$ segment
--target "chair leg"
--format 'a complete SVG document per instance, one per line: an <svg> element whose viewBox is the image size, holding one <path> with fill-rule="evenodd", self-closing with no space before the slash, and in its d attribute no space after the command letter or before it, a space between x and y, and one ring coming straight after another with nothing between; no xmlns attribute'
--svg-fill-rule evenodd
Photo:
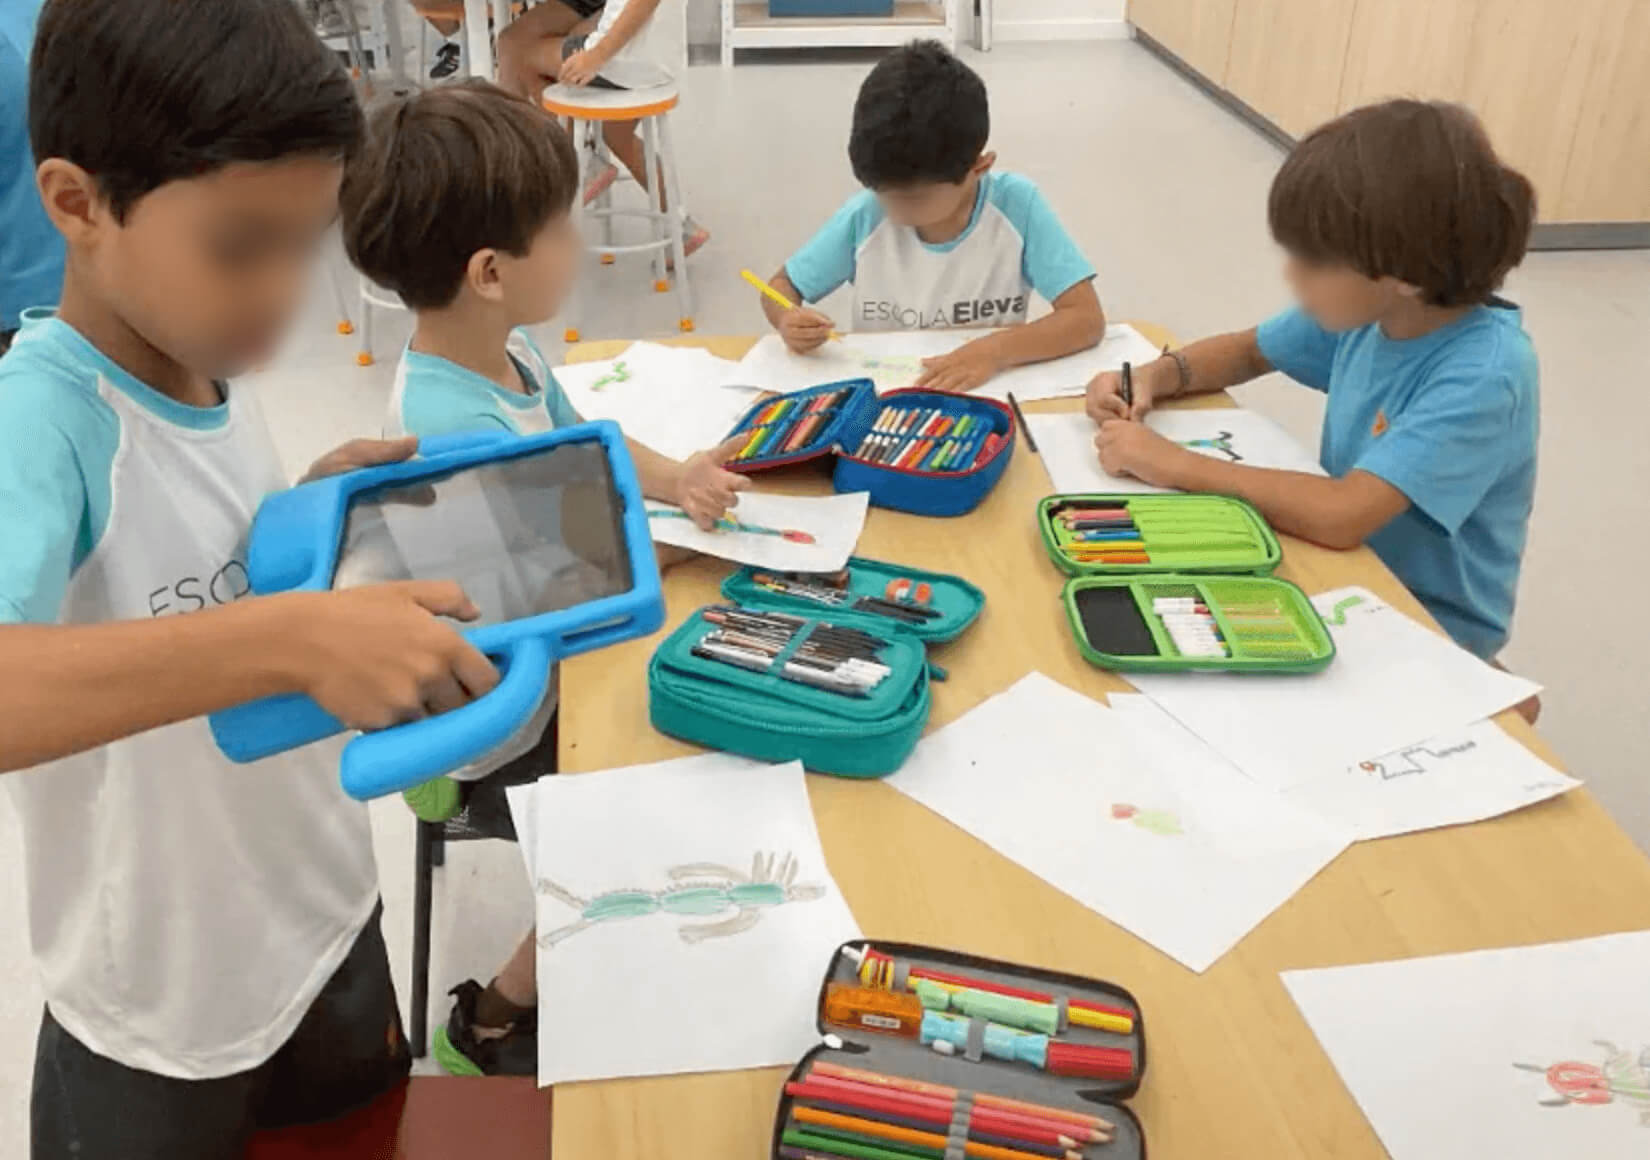
<svg viewBox="0 0 1650 1160"><path fill-rule="evenodd" d="M417 1059L426 1055L428 1039L429 970L431 939L432 884L434 846L439 841L440 826L420 821L416 825L415 848L414 912L409 1038L412 1055Z"/></svg>
<svg viewBox="0 0 1650 1160"><path fill-rule="evenodd" d="M348 309L344 282L336 263L329 255L327 262L327 278L334 298L338 319L336 323L337 332L341 335L349 335L354 333L354 326Z"/></svg>
<svg viewBox="0 0 1650 1160"><path fill-rule="evenodd" d="M675 158L673 136L668 113L661 113L656 116L664 173L664 191L669 207L665 217L675 264L675 279L680 308L679 326L682 331L690 332L694 329L692 299L683 240L685 212Z"/></svg>
<svg viewBox="0 0 1650 1160"><path fill-rule="evenodd" d="M648 179L645 184L648 212L654 215L649 221L650 237L668 241L668 233L654 231L668 231L669 219L664 211L662 182L658 179L659 167L657 129L657 118L650 116L642 119L640 127L644 146L645 173ZM662 293L669 289L665 249L657 249L652 252L654 291Z"/></svg>
<svg viewBox="0 0 1650 1160"><path fill-rule="evenodd" d="M361 323L360 328L360 348L357 355L357 364L363 367L373 365L372 338L373 305L366 292L365 278L363 276L360 287Z"/></svg>
<svg viewBox="0 0 1650 1160"><path fill-rule="evenodd" d="M580 285L582 278L575 278L563 307L564 341L570 343L578 342L581 338L579 329L581 292ZM580 241L580 261L582 266L584 250L583 227L584 223L583 202L583 188L590 175L582 171L583 158L591 154L587 149L576 149L576 156L580 159L581 171L577 173L571 213L574 230ZM569 118L569 136L577 145L579 141L579 123Z"/></svg>

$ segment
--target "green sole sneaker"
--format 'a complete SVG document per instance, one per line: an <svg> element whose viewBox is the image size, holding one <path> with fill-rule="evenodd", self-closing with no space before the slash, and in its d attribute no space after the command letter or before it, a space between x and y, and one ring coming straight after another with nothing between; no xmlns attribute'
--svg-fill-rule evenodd
<svg viewBox="0 0 1650 1160"><path fill-rule="evenodd" d="M432 1037L432 1053L437 1062L446 1073L453 1076L470 1076L479 1077L485 1074L481 1068L454 1045L448 1035L446 1027L436 1027Z"/></svg>
<svg viewBox="0 0 1650 1160"><path fill-rule="evenodd" d="M444 822L455 816L462 808L462 797L459 784L449 777L441 776L404 791L402 796L410 809L421 821L432 823Z"/></svg>

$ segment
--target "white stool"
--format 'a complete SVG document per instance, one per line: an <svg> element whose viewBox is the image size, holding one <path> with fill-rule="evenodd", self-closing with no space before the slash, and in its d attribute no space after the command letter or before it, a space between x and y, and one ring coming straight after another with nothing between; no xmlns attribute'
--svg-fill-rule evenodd
<svg viewBox="0 0 1650 1160"><path fill-rule="evenodd" d="M683 332L693 331L692 302L683 243L685 216L668 115L679 103L678 85L671 82L642 88L621 90L553 85L542 95L544 108L566 124L576 144L581 123L598 128L605 122L639 121L648 178L646 185L647 209L636 210L613 207L611 185L588 210L584 209L582 192L588 175L582 173L574 201L575 225L584 214L602 222L602 242L586 244L586 249L598 253L603 264L611 264L617 254L642 253L651 254L655 291L664 292L671 288L666 267L667 252L673 264L680 311L678 325ZM635 244L613 245L612 222L615 217L638 217L649 223L649 239ZM566 342L579 341L579 291L576 285L564 311ZM654 177L663 169L663 189ZM659 201L661 191L668 208Z"/></svg>

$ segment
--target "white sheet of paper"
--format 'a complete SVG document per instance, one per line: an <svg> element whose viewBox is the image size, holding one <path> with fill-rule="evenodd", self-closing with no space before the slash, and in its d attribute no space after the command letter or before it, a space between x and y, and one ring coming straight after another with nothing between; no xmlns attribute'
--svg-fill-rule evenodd
<svg viewBox="0 0 1650 1160"><path fill-rule="evenodd" d="M815 1020L820 981L835 947L860 933L826 866L799 762L775 766L718 753L598 773L542 779L537 788L537 903L540 1084L629 1076L737 1069L791 1063L819 1040ZM743 929L711 929L731 920ZM609 917L584 920L606 908Z"/></svg>
<svg viewBox="0 0 1650 1160"><path fill-rule="evenodd" d="M530 890L536 884L537 833L537 816L536 782L506 786L505 792L508 806L517 837L517 848L523 860Z"/></svg>
<svg viewBox="0 0 1650 1160"><path fill-rule="evenodd" d="M777 335L766 335L758 341L725 380L726 385L785 392L850 378L870 378L880 393L912 385L922 370L921 359L947 354L969 341L994 332L983 329L933 329L845 334L841 342L829 342L808 355L791 354ZM1130 325L1113 323L1098 346L1070 356L1006 370L972 393L1002 399L1011 390L1019 401L1082 395L1088 381L1101 371L1119 369L1124 361L1143 363L1158 358L1158 350Z"/></svg>
<svg viewBox="0 0 1650 1160"><path fill-rule="evenodd" d="M697 451L710 449L726 438L755 397L750 392L730 391L721 386L738 364L717 357L700 348L670 347L654 343L634 342L615 359L556 367L555 377L575 409L585 420L610 419L618 423L629 437L672 459L684 459Z"/></svg>
<svg viewBox="0 0 1650 1160"><path fill-rule="evenodd" d="M868 493L857 492L820 497L794 497L768 493L744 492L726 517L747 526L774 530L761 532L721 528L706 532L682 516L650 515L650 531L655 542L676 545L740 563L784 571L834 571L844 566L858 541L867 513ZM648 512L681 512L676 506L649 501ZM811 537L811 542L798 542L779 533L788 532Z"/></svg>
<svg viewBox="0 0 1650 1160"><path fill-rule="evenodd" d="M1351 836L1251 782L1148 703L1131 713L1113 711L1036 672L925 739L889 783L1061 890L1195 971L1205 970L1345 848Z"/></svg>
<svg viewBox="0 0 1650 1160"><path fill-rule="evenodd" d="M1159 433L1205 455L1248 465L1324 474L1322 466L1279 425L1260 413L1240 408L1153 411L1144 422ZM1097 427L1084 413L1028 414L1026 418L1055 492L1161 493L1174 490L1147 484L1131 477L1109 475L1101 468L1094 443Z"/></svg>
<svg viewBox="0 0 1650 1160"><path fill-rule="evenodd" d="M1547 764L1489 720L1353 764L1332 774L1303 783L1287 792L1290 800L1352 830L1364 840L1483 820L1549 799L1583 784Z"/></svg>
<svg viewBox="0 0 1650 1160"><path fill-rule="evenodd" d="M1650 930L1547 944L1282 974L1284 983L1393 1160L1555 1160L1573 1158L1620 1160L1650 1156Z"/></svg>
<svg viewBox="0 0 1650 1160"><path fill-rule="evenodd" d="M1262 785L1282 790L1343 771L1349 765L1432 738L1494 715L1541 690L1535 682L1497 670L1360 588L1341 588L1312 598L1328 622L1338 656L1319 674L1271 675L1215 673L1127 674L1131 683Z"/></svg>

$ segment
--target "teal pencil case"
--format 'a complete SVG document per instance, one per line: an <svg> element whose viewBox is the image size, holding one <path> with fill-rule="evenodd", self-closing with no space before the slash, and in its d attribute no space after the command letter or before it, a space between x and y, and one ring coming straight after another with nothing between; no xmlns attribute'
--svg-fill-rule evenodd
<svg viewBox="0 0 1650 1160"><path fill-rule="evenodd" d="M792 612L827 616L839 609L871 614L905 629L928 644L952 642L974 623L983 609L986 596L977 586L958 576L858 556L850 558L845 568L835 573L788 573L747 566L728 576L721 585L722 596L735 603L758 603Z"/></svg>
<svg viewBox="0 0 1650 1160"><path fill-rule="evenodd" d="M878 778L896 771L917 744L928 720L931 703L926 645L917 635L877 615L845 609L800 612L755 599L746 603L706 606L695 611L659 645L648 665L649 721L662 733L708 747L773 762L800 760L808 771L855 778Z"/></svg>

